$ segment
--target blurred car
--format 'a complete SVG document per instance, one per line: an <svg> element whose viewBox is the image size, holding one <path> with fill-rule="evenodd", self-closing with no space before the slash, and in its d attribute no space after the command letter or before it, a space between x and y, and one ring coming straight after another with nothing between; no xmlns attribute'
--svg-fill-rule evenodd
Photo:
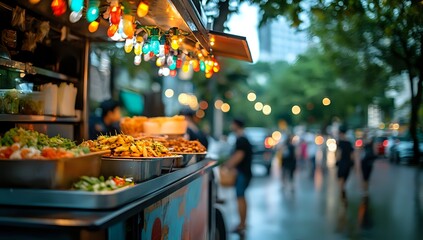
<svg viewBox="0 0 423 240"><path fill-rule="evenodd" d="M398 163L410 163L414 155L413 150L413 141L410 135L411 134L405 134L401 136L400 136L395 140L395 144L392 145L389 151L389 158L391 162ZM423 135L422 133L418 133L418 137L420 153L420 160L422 159L423 155Z"/></svg>
<svg viewBox="0 0 423 240"><path fill-rule="evenodd" d="M376 146L377 155L382 156L386 155L385 154L386 149L388 145L388 138L384 136L380 136L375 138L374 143Z"/></svg>

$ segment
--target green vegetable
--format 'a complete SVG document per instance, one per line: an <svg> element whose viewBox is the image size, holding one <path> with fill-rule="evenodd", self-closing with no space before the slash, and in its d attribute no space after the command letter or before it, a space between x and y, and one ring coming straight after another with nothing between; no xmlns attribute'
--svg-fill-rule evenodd
<svg viewBox="0 0 423 240"><path fill-rule="evenodd" d="M36 131L26 130L22 128L13 128L4 134L0 141L0 145L5 146L10 146L15 143L20 143L23 148L23 146L39 148L40 150L45 147L63 148L68 150L72 149L76 149L75 151L82 153L86 152L86 149L78 149L74 141L58 136L50 138L46 135Z"/></svg>
<svg viewBox="0 0 423 240"><path fill-rule="evenodd" d="M110 177L106 180L102 175L98 178L94 177L82 176L79 181L74 184L73 186L75 190L79 190L95 192L110 191L111 191L124 187L129 186L134 184L132 179L130 178ZM124 182L121 186L116 184L118 181L119 183Z"/></svg>

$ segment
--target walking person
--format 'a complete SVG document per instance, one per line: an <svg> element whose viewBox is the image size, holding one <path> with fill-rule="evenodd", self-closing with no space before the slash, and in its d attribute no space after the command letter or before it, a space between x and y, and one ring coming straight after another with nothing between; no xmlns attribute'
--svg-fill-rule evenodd
<svg viewBox="0 0 423 240"><path fill-rule="evenodd" d="M339 183L341 195L341 198L345 200L346 198L345 184L348 178L350 171L354 164L353 159L353 153L354 149L350 141L347 140L346 133L347 129L345 127L341 127L339 131L339 139L337 144L336 157L337 175Z"/></svg>
<svg viewBox="0 0 423 240"><path fill-rule="evenodd" d="M365 136L364 141L365 141L361 156L361 168L363 181L362 184L364 197L368 195L369 183L370 176L372 171L374 161L376 158L374 143L372 138L366 137Z"/></svg>
<svg viewBox="0 0 423 240"><path fill-rule="evenodd" d="M286 189L290 188L292 192L293 190L294 192L294 172L296 168L296 158L295 147L292 142L294 137L290 136L289 136L286 142L285 148L283 149L282 166L282 179L284 188Z"/></svg>
<svg viewBox="0 0 423 240"><path fill-rule="evenodd" d="M247 138L245 137L244 132L245 123L239 119L234 119L231 125L231 130L235 133L237 140L236 138L235 148L230 158L227 163L227 166L230 167L236 168L237 172L236 180L235 184L238 207L240 222L238 226L234 231L240 234L243 234L246 228L247 204L245 196L245 192L249 184L252 177L251 167L252 161L252 146Z"/></svg>

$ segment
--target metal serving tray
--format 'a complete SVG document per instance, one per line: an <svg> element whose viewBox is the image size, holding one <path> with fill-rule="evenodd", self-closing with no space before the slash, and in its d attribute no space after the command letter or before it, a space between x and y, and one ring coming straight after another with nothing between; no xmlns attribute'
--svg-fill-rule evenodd
<svg viewBox="0 0 423 240"><path fill-rule="evenodd" d="M146 196L154 192L194 173L203 169L216 161L204 161L191 165L187 167L135 185L112 191L99 193L91 192L67 190L26 189L20 189L0 188L0 205L28 206L35 207L71 208L76 209L107 209L116 208L135 200Z"/></svg>
<svg viewBox="0 0 423 240"><path fill-rule="evenodd" d="M173 153L176 154L180 155L183 157L180 159L176 159L172 161L167 160L163 161L162 166L163 169L179 168L186 167L186 166L196 162L198 162L204 159L207 153Z"/></svg>
<svg viewBox="0 0 423 240"><path fill-rule="evenodd" d="M112 176L131 177L137 183L145 181L161 175L161 170L163 162L172 161L179 161L183 156L177 156L157 158L127 157L109 157L103 156L102 160L101 169L101 175L108 177L108 176Z"/></svg>
<svg viewBox="0 0 423 240"><path fill-rule="evenodd" d="M101 157L105 152L96 152L73 158L68 158L49 160L44 159L40 160L31 159L9 160L0 160L0 187L27 188L61 189L69 189L82 175L98 177L100 173Z"/></svg>

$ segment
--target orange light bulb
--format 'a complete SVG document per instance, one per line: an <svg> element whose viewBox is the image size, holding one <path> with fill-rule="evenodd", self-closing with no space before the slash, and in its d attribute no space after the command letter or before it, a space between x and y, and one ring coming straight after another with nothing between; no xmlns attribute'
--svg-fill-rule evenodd
<svg viewBox="0 0 423 240"><path fill-rule="evenodd" d="M89 32L93 33L97 31L99 26L99 22L95 21L94 21L90 23L88 27Z"/></svg>
<svg viewBox="0 0 423 240"><path fill-rule="evenodd" d="M145 3L142 1L141 1L137 8L137 13L138 17L145 17L147 14L149 10L149 5Z"/></svg>

